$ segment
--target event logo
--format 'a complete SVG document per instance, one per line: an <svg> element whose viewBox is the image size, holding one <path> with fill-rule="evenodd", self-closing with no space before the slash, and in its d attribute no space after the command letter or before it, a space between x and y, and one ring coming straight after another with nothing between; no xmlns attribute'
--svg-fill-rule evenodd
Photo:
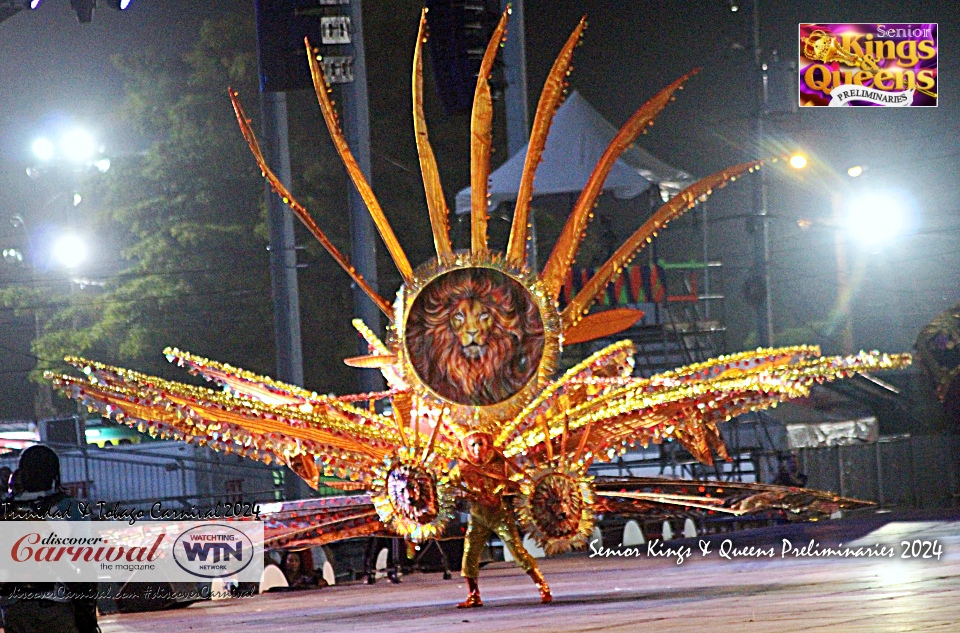
<svg viewBox="0 0 960 633"><path fill-rule="evenodd" d="M208 524L191 528L182 533L174 543L173 555L178 566L188 573L198 577L210 579L234 576L244 570L254 558L254 543L242 530L223 524Z"/></svg>
<svg viewBox="0 0 960 633"><path fill-rule="evenodd" d="M196 582L198 578L208 579L232 576L238 582L258 582L263 570L263 521L205 522L144 521L132 526L125 521L7 521L0 533L0 582L42 583L67 581L72 582Z"/></svg>
<svg viewBox="0 0 960 633"><path fill-rule="evenodd" d="M937 103L937 24L853 24L800 24L799 98L801 106L920 106L935 107Z"/></svg>

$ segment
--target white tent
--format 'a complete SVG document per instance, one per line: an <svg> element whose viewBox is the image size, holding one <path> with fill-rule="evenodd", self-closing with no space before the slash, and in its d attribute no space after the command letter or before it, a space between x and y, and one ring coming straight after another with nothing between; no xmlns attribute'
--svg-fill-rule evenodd
<svg viewBox="0 0 960 633"><path fill-rule="evenodd" d="M578 92L573 91L557 111L547 140L541 164L537 170L534 185L535 195L580 192L597 162L617 132L617 128L605 120ZM611 170L604 184L604 190L621 199L635 198L654 183L671 196L695 181L691 175L661 161L641 148L634 146L624 152ZM490 175L489 203L492 210L503 202L515 200L520 181L527 148L525 146ZM470 212L470 187L458 192L456 199L456 214L462 214Z"/></svg>

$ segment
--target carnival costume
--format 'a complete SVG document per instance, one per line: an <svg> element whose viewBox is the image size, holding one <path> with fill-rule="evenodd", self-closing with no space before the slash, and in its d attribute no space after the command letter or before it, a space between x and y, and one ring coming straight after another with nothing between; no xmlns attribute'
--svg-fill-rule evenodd
<svg viewBox="0 0 960 633"><path fill-rule="evenodd" d="M351 366L380 369L390 389L386 392L337 397L323 395L173 349L166 350L168 359L222 386L222 391L191 386L77 358L67 359L88 377L50 376L59 389L109 417L152 434L289 466L315 488L324 474L350 480L341 487L367 491L371 496L330 506L321 499L298 506L314 519L287 533L284 541L323 542L387 530L417 543L438 536L452 518L456 497L465 497L472 506L462 569L471 593L461 607L482 606L477 582L480 549L490 533L496 533L537 584L544 602L552 600L549 587L520 540L520 527L551 555L584 546L593 531L597 511L621 503L668 503L739 513L757 505L806 507L794 491L757 487L732 506L718 496L658 484L643 490L597 485L587 471L591 464L615 459L632 445L677 440L702 462L728 457L717 426L732 417L808 394L813 384L866 371L906 366L910 356L866 353L845 357L821 357L815 346L763 349L722 357L647 378L633 377L633 347L629 341L615 342L555 377L562 346L610 337L634 324L643 313L627 308L587 314L599 294L666 225L725 184L760 167L761 160L734 166L701 180L670 199L603 264L561 311L558 300L606 177L620 154L649 126L690 75L671 83L633 114L611 142L584 187L542 271L528 267L529 215L535 174L554 114L563 99L573 53L586 24L582 20L564 45L549 74L536 111L506 252L492 252L487 245L488 197L493 107L488 79L507 28L504 13L485 52L476 88L471 125L471 243L468 251L454 250L449 234L447 208L425 122L422 97L422 49L426 36L424 15L414 50L413 120L436 257L414 269L344 140L316 49L306 47L323 119L403 281L393 303L376 293L268 167L235 92L230 91L240 126L265 177L297 216L390 321L383 341L363 322L353 322L369 344L370 354L345 360ZM293 521L298 511L290 510L283 520Z"/></svg>

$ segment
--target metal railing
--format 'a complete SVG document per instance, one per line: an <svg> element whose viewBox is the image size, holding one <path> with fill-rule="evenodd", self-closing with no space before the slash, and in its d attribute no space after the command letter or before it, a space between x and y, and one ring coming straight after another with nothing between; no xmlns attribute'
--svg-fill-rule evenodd
<svg viewBox="0 0 960 633"><path fill-rule="evenodd" d="M158 442L154 444L113 447L107 449L54 447L60 458L62 484L72 495L84 500L147 509L158 501L170 508L210 507L218 503L249 502L259 503L282 500L284 474L282 470L233 455L224 455L208 449L177 443ZM0 458L0 465L16 470L18 456Z"/></svg>

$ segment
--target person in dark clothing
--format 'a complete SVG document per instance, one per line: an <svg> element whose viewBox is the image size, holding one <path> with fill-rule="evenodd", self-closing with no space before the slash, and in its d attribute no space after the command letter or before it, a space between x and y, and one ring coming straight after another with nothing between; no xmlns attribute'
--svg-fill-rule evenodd
<svg viewBox="0 0 960 633"><path fill-rule="evenodd" d="M777 485L802 488L806 486L807 480L807 475L801 472L796 456L792 453L780 456L777 476L772 483Z"/></svg>
<svg viewBox="0 0 960 633"><path fill-rule="evenodd" d="M12 471L8 466L0 467L0 498L6 499L10 491L10 487L12 476Z"/></svg>
<svg viewBox="0 0 960 633"><path fill-rule="evenodd" d="M4 629L5 633L99 633L95 603L96 583L6 583L1 592L8 596L3 609ZM43 445L35 445L22 452L14 478L17 484L6 506L18 513L29 511L31 516L39 517L55 514L73 520L84 520L76 501L61 489L59 458L53 450ZM27 593L45 594L41 599L19 599L11 595L16 587Z"/></svg>

